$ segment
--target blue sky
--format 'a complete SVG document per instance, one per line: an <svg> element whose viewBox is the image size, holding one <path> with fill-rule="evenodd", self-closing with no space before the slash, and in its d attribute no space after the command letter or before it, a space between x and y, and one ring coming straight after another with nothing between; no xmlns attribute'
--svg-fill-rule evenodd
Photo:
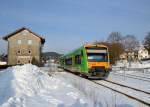
<svg viewBox="0 0 150 107"><path fill-rule="evenodd" d="M11 32L19 28L24 26L31 29L32 31L37 33L45 37L46 41L44 48L44 51L54 51L62 53L69 51L80 46L85 43L94 41L99 40L106 40L109 34L113 31L118 31L122 33L122 35L132 34L136 36L141 42L145 36L150 30L150 0L0 0L0 38ZM6 44L7 42L1 39L0 42L0 53L5 52L7 49Z"/></svg>

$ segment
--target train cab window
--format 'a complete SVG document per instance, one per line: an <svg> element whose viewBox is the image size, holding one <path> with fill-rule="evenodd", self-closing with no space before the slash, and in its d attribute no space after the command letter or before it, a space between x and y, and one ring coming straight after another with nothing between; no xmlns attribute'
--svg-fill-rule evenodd
<svg viewBox="0 0 150 107"><path fill-rule="evenodd" d="M65 64L68 65L72 65L72 58L67 58L69 59L65 59Z"/></svg>
<svg viewBox="0 0 150 107"><path fill-rule="evenodd" d="M81 64L81 55L76 55L75 58L75 64Z"/></svg>
<svg viewBox="0 0 150 107"><path fill-rule="evenodd" d="M100 48L86 48L87 53L87 57L88 61L93 62L107 62L108 60L108 58L107 49L102 47Z"/></svg>
<svg viewBox="0 0 150 107"><path fill-rule="evenodd" d="M88 61L101 61L99 62L104 61L108 61L108 57L107 53L87 53L88 59Z"/></svg>

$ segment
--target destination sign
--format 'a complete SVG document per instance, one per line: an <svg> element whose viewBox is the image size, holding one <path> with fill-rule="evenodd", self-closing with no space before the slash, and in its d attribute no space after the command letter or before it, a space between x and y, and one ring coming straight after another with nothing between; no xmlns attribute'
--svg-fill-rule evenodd
<svg viewBox="0 0 150 107"><path fill-rule="evenodd" d="M87 53L107 53L107 51L105 50L99 50L87 49Z"/></svg>

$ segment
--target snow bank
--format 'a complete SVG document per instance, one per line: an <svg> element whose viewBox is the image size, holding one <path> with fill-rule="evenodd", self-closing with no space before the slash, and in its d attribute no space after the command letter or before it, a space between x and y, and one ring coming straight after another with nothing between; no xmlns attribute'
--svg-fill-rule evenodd
<svg viewBox="0 0 150 107"><path fill-rule="evenodd" d="M61 79L54 77L49 77L46 73L42 72L39 68L33 65L29 64L21 66L15 66L11 68L9 68L1 72L0 73L0 106L3 107L92 107L89 102L82 93L71 85L66 82L61 80Z"/></svg>
<svg viewBox="0 0 150 107"><path fill-rule="evenodd" d="M8 62L4 62L0 61L0 65L6 65L7 63Z"/></svg>

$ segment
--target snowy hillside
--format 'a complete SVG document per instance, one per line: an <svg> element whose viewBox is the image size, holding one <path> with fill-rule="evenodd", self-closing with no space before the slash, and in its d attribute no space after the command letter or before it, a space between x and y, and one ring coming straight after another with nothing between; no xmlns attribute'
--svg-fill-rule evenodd
<svg viewBox="0 0 150 107"><path fill-rule="evenodd" d="M66 82L61 80L61 79L54 77L49 77L46 73L39 71L41 70L37 67L29 64L21 66L16 66L12 67L0 72L0 107L86 107L91 107L89 103L89 100L85 98L85 96L78 90L71 85Z"/></svg>

